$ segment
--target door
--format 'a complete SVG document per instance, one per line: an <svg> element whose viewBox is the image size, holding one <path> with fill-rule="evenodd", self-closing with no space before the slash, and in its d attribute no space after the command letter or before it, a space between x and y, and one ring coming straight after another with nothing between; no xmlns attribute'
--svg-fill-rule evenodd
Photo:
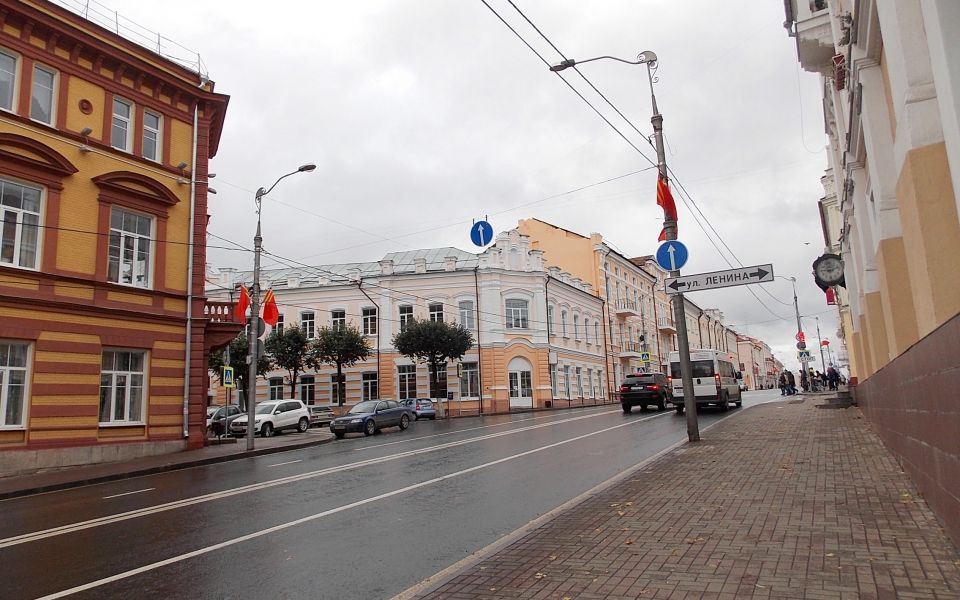
<svg viewBox="0 0 960 600"><path fill-rule="evenodd" d="M518 408L532 408L532 377L530 371L522 370L524 371L510 371L508 375L509 379L509 400L511 409Z"/></svg>

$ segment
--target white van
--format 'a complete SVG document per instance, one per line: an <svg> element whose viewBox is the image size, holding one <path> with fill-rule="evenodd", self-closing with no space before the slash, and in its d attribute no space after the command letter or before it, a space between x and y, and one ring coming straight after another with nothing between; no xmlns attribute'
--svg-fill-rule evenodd
<svg viewBox="0 0 960 600"><path fill-rule="evenodd" d="M742 406L742 394L738 381L738 375L733 358L729 353L710 349L691 350L690 357L695 398L698 406L705 405L718 405L721 411L727 411L731 400L738 407ZM679 353L675 351L670 353L671 376L670 380L675 408L678 414L682 414L684 409L684 400L683 385L680 368Z"/></svg>

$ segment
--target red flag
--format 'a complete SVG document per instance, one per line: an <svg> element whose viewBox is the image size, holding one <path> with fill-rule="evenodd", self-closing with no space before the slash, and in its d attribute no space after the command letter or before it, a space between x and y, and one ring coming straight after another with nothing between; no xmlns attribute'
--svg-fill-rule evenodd
<svg viewBox="0 0 960 600"><path fill-rule="evenodd" d="M657 204L663 209L665 221L670 220L677 221L677 212L675 202L665 178L662 175L658 177L657 190ZM666 230L662 229L657 241L666 241Z"/></svg>
<svg viewBox="0 0 960 600"><path fill-rule="evenodd" d="M250 297L247 288L244 286L240 286L240 296L235 308L235 316L237 321L243 322L245 319L245 315L250 303Z"/></svg>
<svg viewBox="0 0 960 600"><path fill-rule="evenodd" d="M274 294L272 290L268 290L265 295L263 306L263 321L273 327L277 325L279 318L279 313Z"/></svg>

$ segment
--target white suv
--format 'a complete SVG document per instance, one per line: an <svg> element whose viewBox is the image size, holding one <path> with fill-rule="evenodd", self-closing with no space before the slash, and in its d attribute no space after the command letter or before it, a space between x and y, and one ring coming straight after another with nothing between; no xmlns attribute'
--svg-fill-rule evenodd
<svg viewBox="0 0 960 600"><path fill-rule="evenodd" d="M271 437L276 431L291 430L296 430L302 433L308 430L310 422L310 416L307 408L300 400L275 400L256 404L255 411L254 431L264 437ZM242 415L230 423L230 434L235 435L245 435L247 428L247 415Z"/></svg>

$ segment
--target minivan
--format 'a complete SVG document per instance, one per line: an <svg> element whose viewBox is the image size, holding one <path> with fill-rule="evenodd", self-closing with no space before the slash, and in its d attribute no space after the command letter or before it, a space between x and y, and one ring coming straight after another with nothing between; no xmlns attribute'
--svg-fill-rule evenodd
<svg viewBox="0 0 960 600"><path fill-rule="evenodd" d="M698 407L702 405L717 405L723 413L728 410L731 400L738 407L742 406L742 394L738 381L738 372L729 353L715 350L690 350L690 358L695 399ZM678 414L682 414L684 410L684 393L678 351L670 352L671 384L674 405Z"/></svg>

